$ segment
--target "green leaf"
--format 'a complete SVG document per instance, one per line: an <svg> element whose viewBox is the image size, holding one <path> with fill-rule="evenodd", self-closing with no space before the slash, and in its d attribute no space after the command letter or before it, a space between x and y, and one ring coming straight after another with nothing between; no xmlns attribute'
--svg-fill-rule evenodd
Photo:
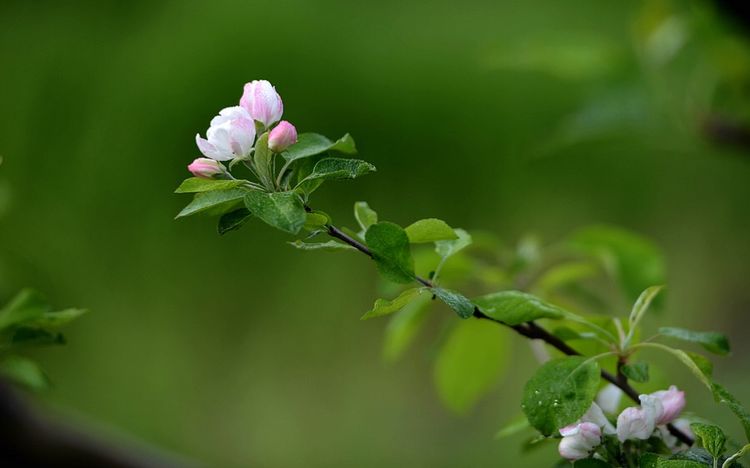
<svg viewBox="0 0 750 468"><path fill-rule="evenodd" d="M509 357L509 335L494 324L479 320L459 321L452 330L440 350L435 363L434 376L439 396L446 406L459 413L467 412L484 394L491 390L507 368Z"/></svg>
<svg viewBox="0 0 750 468"><path fill-rule="evenodd" d="M362 160L339 158L325 158L316 163L311 174L306 177L299 185L303 185L307 182L316 180L347 179L353 179L377 170L374 165Z"/></svg>
<svg viewBox="0 0 750 468"><path fill-rule="evenodd" d="M325 242L316 242L312 243L304 242L301 240L297 240L293 242L289 242L289 244L298 249L306 251L318 250L327 251L331 251L354 250L354 248L346 244L336 241L332 240Z"/></svg>
<svg viewBox="0 0 750 468"><path fill-rule="evenodd" d="M713 391L710 375L707 371L705 364L699 360L696 360L695 356L702 357L702 356L693 353L692 356L684 351L679 349L669 347L658 343L650 343L642 343L636 346L658 349L671 354L683 363L695 376L702 383L710 390Z"/></svg>
<svg viewBox="0 0 750 468"><path fill-rule="evenodd" d="M430 218L417 221L405 228L405 230L411 243L426 243L444 240L456 240L458 237L452 228L442 220L434 218Z"/></svg>
<svg viewBox="0 0 750 468"><path fill-rule="evenodd" d="M0 364L0 375L29 389L37 391L46 389L50 386L50 382L47 376L35 361L19 356L13 355L4 359Z"/></svg>
<svg viewBox="0 0 750 468"><path fill-rule="evenodd" d="M383 348L383 356L388 361L394 361L400 357L408 348L413 341L427 316L428 306L433 302L430 294L422 294L406 305L390 319L385 331L385 336Z"/></svg>
<svg viewBox="0 0 750 468"><path fill-rule="evenodd" d="M415 276L413 259L411 255L409 239L404 230L398 225L387 222L380 222L369 226L365 236L365 241L373 254L373 258L381 275L387 279L397 283L408 283L413 281Z"/></svg>
<svg viewBox="0 0 750 468"><path fill-rule="evenodd" d="M717 426L695 422L691 424L690 427L698 439L700 439L703 446L711 456L717 459L723 455L726 447L726 437L722 429Z"/></svg>
<svg viewBox="0 0 750 468"><path fill-rule="evenodd" d="M313 133L303 133L298 136L297 143L289 147L281 156L288 161L292 161L313 156L329 151L335 151L350 155L356 153L356 148L354 140L348 133L334 143L325 136Z"/></svg>
<svg viewBox="0 0 750 468"><path fill-rule="evenodd" d="M306 218L306 213L301 200L297 194L292 192L276 192L270 193L253 191L246 193L244 201L247 208L252 214L271 226L286 232L293 234L297 234L305 224Z"/></svg>
<svg viewBox="0 0 750 468"><path fill-rule="evenodd" d="M321 211L315 211L306 213L306 218L304 228L309 231L317 231L325 228L326 226L331 220L330 216L325 213Z"/></svg>
<svg viewBox="0 0 750 468"><path fill-rule="evenodd" d="M723 355L729 354L730 350L729 342L725 335L717 332L699 332L673 327L661 327L658 332L662 335L702 345L705 349L716 354Z"/></svg>
<svg viewBox="0 0 750 468"><path fill-rule="evenodd" d="M360 319L364 320L391 314L398 311L425 292L426 288L412 288L404 291L397 297L391 300L381 299L377 299L372 309L363 315Z"/></svg>
<svg viewBox="0 0 750 468"><path fill-rule="evenodd" d="M42 315L27 321L23 322L23 326L46 329L57 328L66 325L72 321L87 313L87 310L83 309L70 308L58 311L47 311Z"/></svg>
<svg viewBox="0 0 750 468"><path fill-rule="evenodd" d="M466 319L474 315L475 305L466 297L454 291L449 290L437 287L430 289L436 297L446 304L459 315L462 319Z"/></svg>
<svg viewBox="0 0 750 468"><path fill-rule="evenodd" d="M748 453L750 453L750 444L745 444L741 449L726 460L722 466L722 468L727 467L734 467L739 465L733 465L733 462Z"/></svg>
<svg viewBox="0 0 750 468"><path fill-rule="evenodd" d="M255 145L255 151L253 156L254 166L257 173L263 184L267 187L273 187L273 180L274 176L273 171L273 160L274 154L268 147L269 132L266 132L259 137Z"/></svg>
<svg viewBox="0 0 750 468"><path fill-rule="evenodd" d="M635 382L642 383L649 381L649 367L648 363L642 362L631 364L626 364L622 366L621 370L624 376Z"/></svg>
<svg viewBox="0 0 750 468"><path fill-rule="evenodd" d="M0 312L0 330L14 326L42 316L49 310L49 306L46 302L41 294L31 289L24 289L17 294Z"/></svg>
<svg viewBox="0 0 750 468"><path fill-rule="evenodd" d="M747 440L750 441L750 412L741 404L739 400L735 397L725 388L719 384L714 383L712 389L715 401L728 406L729 408L739 420L743 427Z"/></svg>
<svg viewBox="0 0 750 468"><path fill-rule="evenodd" d="M256 192L250 192L241 188L235 188L226 190L216 190L207 192L197 193L192 200L175 218L179 218L202 213L213 215L221 215L232 211L242 206L242 201L246 193L258 193Z"/></svg>
<svg viewBox="0 0 750 468"><path fill-rule="evenodd" d="M697 461L689 460L670 459L658 458L656 466L658 468L704 468L709 465Z"/></svg>
<svg viewBox="0 0 750 468"><path fill-rule="evenodd" d="M578 419L588 410L596 395L600 378L599 367L595 360L588 360L584 357L578 356L571 356L550 361L541 366L525 385L522 408L532 426L538 430L544 435L548 436L556 433L558 429L572 423Z"/></svg>
<svg viewBox="0 0 750 468"><path fill-rule="evenodd" d="M578 460L573 463L573 468L610 468L613 466L608 463L602 460L593 458L587 458L585 459Z"/></svg>
<svg viewBox="0 0 750 468"><path fill-rule="evenodd" d="M656 296L663 288L663 286L652 286L643 291L635 303L631 311L629 318L629 330L632 332L638 325L640 321L648 309L651 303Z"/></svg>
<svg viewBox="0 0 750 468"><path fill-rule="evenodd" d="M572 284L576 283L582 280L596 275L598 268L590 262L567 262L552 267L545 271L536 282L536 286L540 291L547 292Z"/></svg>
<svg viewBox="0 0 750 468"><path fill-rule="evenodd" d="M60 345L65 344L65 340L62 334L41 329L25 327L17 328L10 339L10 345L15 346L33 346L56 345Z"/></svg>
<svg viewBox="0 0 750 468"><path fill-rule="evenodd" d="M378 223L378 216L376 212L369 207L368 203L363 201L355 202L354 209L354 214L355 218L361 229L363 234L371 225Z"/></svg>
<svg viewBox="0 0 750 468"><path fill-rule="evenodd" d="M245 208L240 208L233 211L223 214L219 219L217 227L217 231L221 236L231 231L236 230L243 226L253 215Z"/></svg>
<svg viewBox="0 0 750 468"><path fill-rule="evenodd" d="M472 240L471 235L463 229L458 228L453 231L457 235L457 239L451 240L442 240L435 242L437 254L444 259L451 257L471 244Z"/></svg>
<svg viewBox="0 0 750 468"><path fill-rule="evenodd" d="M537 297L530 294L518 291L501 291L476 298L472 300L485 315L511 326L542 318L559 319L565 317L565 311L558 307L548 303Z"/></svg>
<svg viewBox="0 0 750 468"><path fill-rule="evenodd" d="M573 234L569 240L569 245L574 249L594 256L600 260L603 264L616 278L630 301L635 301L641 292L648 287L657 284L663 284L665 280L665 270L663 257L658 247L646 238L623 229L607 226L593 226L581 230Z"/></svg>
<svg viewBox="0 0 750 468"><path fill-rule="evenodd" d="M197 193L218 190L225 190L238 187L244 184L245 180L223 180L209 179L193 177L185 180L180 185L175 191L175 193Z"/></svg>
<svg viewBox="0 0 750 468"><path fill-rule="evenodd" d="M531 427L525 415L520 415L520 416L507 424L503 427L495 434L495 438L499 439L511 436L521 432Z"/></svg>

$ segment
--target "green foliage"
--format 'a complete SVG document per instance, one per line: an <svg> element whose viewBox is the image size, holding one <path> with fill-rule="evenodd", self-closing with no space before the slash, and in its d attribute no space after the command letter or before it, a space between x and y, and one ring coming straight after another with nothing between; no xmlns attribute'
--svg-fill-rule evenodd
<svg viewBox="0 0 750 468"><path fill-rule="evenodd" d="M197 193L218 190L226 190L238 187L246 182L242 180L217 180L193 177L185 180L180 185L175 191L175 193Z"/></svg>
<svg viewBox="0 0 750 468"><path fill-rule="evenodd" d="M654 299L663 288L662 286L651 286L642 292L636 301L631 311L629 318L629 328L628 335L626 339L626 346L630 343L639 324Z"/></svg>
<svg viewBox="0 0 750 468"><path fill-rule="evenodd" d="M449 225L443 221L435 218L430 218L417 221L405 228L405 230L411 243L427 243L439 241L459 239L457 235Z"/></svg>
<svg viewBox="0 0 750 468"><path fill-rule="evenodd" d="M696 436L701 442L706 451L713 457L717 459L723 455L726 447L726 437L722 429L717 426L700 423L692 423L690 427Z"/></svg>
<svg viewBox="0 0 750 468"><path fill-rule="evenodd" d="M435 243L436 247L436 251L442 259L447 259L467 247L472 243L472 238L469 233L462 229L455 229L454 233L457 237L456 239L448 240L440 240Z"/></svg>
<svg viewBox="0 0 750 468"><path fill-rule="evenodd" d="M621 370L623 375L629 379L635 382L641 383L649 381L649 367L648 363L642 362L632 364L626 364L622 366Z"/></svg>
<svg viewBox="0 0 750 468"><path fill-rule="evenodd" d="M364 320L391 314L400 310L408 304L426 291L426 288L412 288L404 291L397 297L393 300L377 299L372 309L363 315L360 319Z"/></svg>
<svg viewBox="0 0 750 468"><path fill-rule="evenodd" d="M393 315L386 328L384 340L383 351L384 358L388 361L393 361L399 358L408 348L413 341L424 322L427 316L427 312L432 301L430 295L426 294L422 294L404 306L400 311Z"/></svg>
<svg viewBox="0 0 750 468"><path fill-rule="evenodd" d="M51 385L48 377L37 363L29 359L15 355L11 355L0 361L0 375L31 390L37 391L46 389Z"/></svg>
<svg viewBox="0 0 750 468"><path fill-rule="evenodd" d="M518 291L502 291L475 298L473 301L485 315L509 325L517 325L526 322L543 318L556 319L563 318L564 314L563 310L558 307L548 303L533 295Z"/></svg>
<svg viewBox="0 0 750 468"><path fill-rule="evenodd" d="M217 227L217 231L221 236L231 231L241 228L253 215L245 208L239 208L235 210L224 214L219 219Z"/></svg>
<svg viewBox="0 0 750 468"><path fill-rule="evenodd" d="M274 173L273 172L273 162L274 154L268 147L269 132L266 132L259 136L255 144L255 151L253 157L255 171L260 180L267 189L272 190L273 186Z"/></svg>
<svg viewBox="0 0 750 468"><path fill-rule="evenodd" d="M242 188L231 188L233 189L215 190L197 193L192 200L175 218L191 216L200 213L211 215L221 215L233 211L242 206L242 201L247 193L255 193Z"/></svg>
<svg viewBox="0 0 750 468"><path fill-rule="evenodd" d="M699 344L709 351L716 354L723 355L729 354L730 350L729 342L725 335L715 332L698 332L680 328L670 327L661 327L658 332L662 335L678 339L685 341Z"/></svg>
<svg viewBox="0 0 750 468"><path fill-rule="evenodd" d="M747 440L750 441L750 413L740 402L736 397L729 392L726 388L719 384L713 382L712 389L715 401L716 401L729 407L729 408L739 420L742 425Z"/></svg>
<svg viewBox="0 0 750 468"><path fill-rule="evenodd" d="M354 216L361 230L361 236L365 233L370 226L378 222L378 216L376 212L370 208L367 202L361 201L355 203L354 208Z"/></svg>
<svg viewBox="0 0 750 468"><path fill-rule="evenodd" d="M291 234L297 234L302 228L306 220L306 213L302 201L296 193L292 192L276 192L270 193L254 191L250 191L245 194L244 201L247 208L252 214L266 223L271 226Z"/></svg>
<svg viewBox="0 0 750 468"><path fill-rule="evenodd" d="M334 151L346 154L356 154L356 148L354 140L348 133L334 143L323 135L312 133L303 133L298 136L298 141L281 154L286 161L295 161L324 153L328 151Z"/></svg>
<svg viewBox="0 0 750 468"><path fill-rule="evenodd" d="M435 365L434 376L439 396L446 406L457 412L462 413L470 409L482 396L492 388L507 367L509 350L508 335L493 324L478 320L459 321L452 330L440 350Z"/></svg>
<svg viewBox="0 0 750 468"><path fill-rule="evenodd" d="M602 460L591 458L588 458L580 460L574 462L573 465L574 468L610 468L612 465Z"/></svg>
<svg viewBox="0 0 750 468"><path fill-rule="evenodd" d="M397 283L409 283L413 281L415 276L414 269L414 262L411 254L409 240L405 231L398 225L388 222L379 222L369 227L364 238L373 255L378 270L384 278Z"/></svg>
<svg viewBox="0 0 750 468"><path fill-rule="evenodd" d="M554 435L558 429L572 423L578 419L587 411L594 399L598 388L600 376L599 367L595 360L588 360L584 357L578 356L570 356L549 361L539 368L532 378L527 382L524 388L522 408L532 426L546 436Z"/></svg>
<svg viewBox="0 0 750 468"><path fill-rule="evenodd" d="M430 289L435 296L447 305L463 319L469 318L474 314L475 306L469 299L457 292L438 287L435 287Z"/></svg>
<svg viewBox="0 0 750 468"><path fill-rule="evenodd" d="M313 168L312 172L299 183L298 186L304 188L307 182L321 180L344 179L353 179L367 174L376 171L375 166L363 160L338 158L325 158L317 162ZM304 191L309 193L309 189Z"/></svg>

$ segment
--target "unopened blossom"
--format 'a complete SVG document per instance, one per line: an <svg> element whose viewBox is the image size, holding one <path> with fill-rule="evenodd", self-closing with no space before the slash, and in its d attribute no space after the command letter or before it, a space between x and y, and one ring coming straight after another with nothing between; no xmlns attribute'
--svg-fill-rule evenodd
<svg viewBox="0 0 750 468"><path fill-rule="evenodd" d="M610 414L615 414L618 410L623 393L621 389L613 384L607 384L598 394L596 398L596 402L603 411L604 412Z"/></svg>
<svg viewBox="0 0 750 468"><path fill-rule="evenodd" d="M196 177L208 179L212 179L225 173L225 169L223 165L214 159L204 158L197 158L188 166L188 170Z"/></svg>
<svg viewBox="0 0 750 468"><path fill-rule="evenodd" d="M673 385L667 390L655 392L650 395L659 399L663 408L663 412L661 416L657 421L657 425L667 424L677 418L686 405L685 393Z"/></svg>
<svg viewBox="0 0 750 468"><path fill-rule="evenodd" d="M588 422L583 422L567 426L559 430L560 433L563 437L560 442L558 448L559 452L562 457L572 461L587 458L591 453L601 442L601 431L598 425Z"/></svg>
<svg viewBox="0 0 750 468"><path fill-rule="evenodd" d="M283 104L281 98L271 83L265 80L255 80L245 85L243 94L240 100L240 106L247 110L252 119L263 124L266 129L274 123L280 120L283 113Z"/></svg>
<svg viewBox="0 0 750 468"><path fill-rule="evenodd" d="M618 439L622 442L629 439L647 440L653 433L657 424L663 413L663 408L659 398L649 395L640 395L641 407L629 407L622 411L617 420L617 433Z"/></svg>
<svg viewBox="0 0 750 468"><path fill-rule="evenodd" d="M199 134L196 135L196 142L201 152L207 157L219 161L224 161L248 156L252 150L256 134L254 122L246 110L239 106L222 109L219 114L211 120L209 128L206 133L206 139L201 138Z"/></svg>
<svg viewBox="0 0 750 468"><path fill-rule="evenodd" d="M293 144L297 142L297 132L295 127L287 121L282 121L269 133L268 146L273 152L280 153Z"/></svg>

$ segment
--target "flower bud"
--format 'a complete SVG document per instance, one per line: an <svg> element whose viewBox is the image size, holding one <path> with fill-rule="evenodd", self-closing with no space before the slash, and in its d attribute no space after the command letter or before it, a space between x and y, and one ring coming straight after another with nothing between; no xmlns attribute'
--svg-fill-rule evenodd
<svg viewBox="0 0 750 468"><path fill-rule="evenodd" d="M612 384L607 384L598 394L596 398L596 402L605 413L611 414L615 414L618 410L623 393L620 388Z"/></svg>
<svg viewBox="0 0 750 468"><path fill-rule="evenodd" d="M225 173L225 169L223 165L216 160L205 158L197 158L188 166L188 170L196 177L208 179L212 179L220 175Z"/></svg>
<svg viewBox="0 0 750 468"><path fill-rule="evenodd" d="M283 104L281 98L272 85L267 80L255 80L244 85L244 91L240 101L240 106L244 108L254 120L262 123L267 128L276 122L280 120L283 112Z"/></svg>
<svg viewBox="0 0 750 468"><path fill-rule="evenodd" d="M622 442L629 439L647 440L652 435L656 427L657 422L663 413L663 408L659 399L650 395L640 395L641 407L633 407L627 408L618 416L617 423L617 433L618 439Z"/></svg>
<svg viewBox="0 0 750 468"><path fill-rule="evenodd" d="M287 121L281 121L269 134L268 145L269 149L274 152L279 153L283 151L297 141L297 132L295 127Z"/></svg>
<svg viewBox="0 0 750 468"><path fill-rule="evenodd" d="M256 134L254 122L245 109L238 106L222 109L219 114L211 120L210 126L206 133L207 139L202 139L198 133L196 137L196 143L200 150L206 157L219 161L224 161L248 156L252 149Z"/></svg>
<svg viewBox="0 0 750 468"><path fill-rule="evenodd" d="M559 452L562 457L572 461L587 458L592 451L601 443L601 431L598 425L592 423L584 422L570 425L560 429L560 433L563 437L559 444L558 448Z"/></svg>
<svg viewBox="0 0 750 468"><path fill-rule="evenodd" d="M686 405L685 392L677 389L677 387L673 385L668 390L652 393L651 396L658 398L663 406L663 413L657 421L657 425L666 424L671 422L677 418Z"/></svg>

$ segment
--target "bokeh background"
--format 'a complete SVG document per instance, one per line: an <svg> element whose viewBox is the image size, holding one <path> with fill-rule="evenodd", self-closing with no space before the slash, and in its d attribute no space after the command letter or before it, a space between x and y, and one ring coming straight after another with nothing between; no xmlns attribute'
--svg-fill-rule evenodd
<svg viewBox="0 0 750 468"><path fill-rule="evenodd" d="M750 402L750 375L747 371L750 237L750 58L747 28L741 17L708 1L406 1L281 0L272 2L218 0L65 2L5 0L0 7L0 299L27 285L42 290L58 306L84 306L93 312L68 329L68 346L34 353L56 385L36 399L52 413L116 431L214 467L407 466L411 467L540 466L556 459L553 447L521 455L521 436L494 440L496 430L518 414L522 384L536 366L525 342L513 337L509 372L477 407L461 416L443 408L432 385L435 335L425 334L402 361L387 366L380 353L385 322L357 320L379 292L373 266L357 255L297 252L283 235L257 222L221 238L211 218L172 219L189 199L171 194L198 153L193 141L220 107L235 105L247 80L263 78L273 81L285 101L285 117L303 131L316 131L334 138L351 131L363 157L378 165L378 173L355 182L330 183L316 194L315 205L350 225L352 202L365 199L385 218L401 223L435 215L456 226L489 230L511 242L528 231L550 241L584 225L605 222L632 229L652 238L665 252L671 293L662 320L688 327L723 330L734 343L734 355L718 363L714 374L745 402ZM674 370L674 382L688 388L691 410L708 413L737 436L740 429L683 371Z"/></svg>

